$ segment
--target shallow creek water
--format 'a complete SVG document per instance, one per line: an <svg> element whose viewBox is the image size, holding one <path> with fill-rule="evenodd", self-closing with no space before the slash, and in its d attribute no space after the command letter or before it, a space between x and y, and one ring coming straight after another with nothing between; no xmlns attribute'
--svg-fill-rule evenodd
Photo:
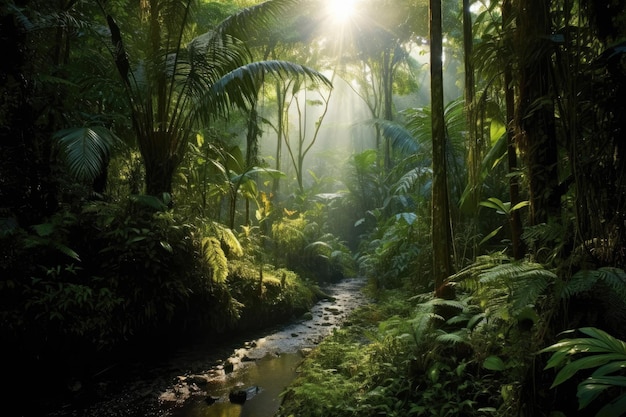
<svg viewBox="0 0 626 417"><path fill-rule="evenodd" d="M366 298L361 291L365 281L359 277L345 280L322 289L332 298L318 302L311 310L311 314L306 318L293 322L235 348L227 359L203 367L198 361L202 362L202 347L195 347L190 351L180 353L184 358L196 357L195 371L182 369L176 383L161 392L159 396L161 415L175 417L270 417L275 415L279 408L281 400L280 394L296 376L297 368L306 354L335 329L341 326L349 314L356 308L366 303ZM228 395L233 391L244 391L246 399L243 404L232 403Z"/></svg>

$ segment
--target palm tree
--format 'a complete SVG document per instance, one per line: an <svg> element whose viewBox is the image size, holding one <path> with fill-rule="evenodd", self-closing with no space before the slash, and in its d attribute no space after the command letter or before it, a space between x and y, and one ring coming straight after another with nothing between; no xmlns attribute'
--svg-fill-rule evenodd
<svg viewBox="0 0 626 417"><path fill-rule="evenodd" d="M111 52L126 92L133 127L145 169L147 194L158 196L172 192L172 178L183 158L189 140L199 128L209 126L219 115L227 115L233 108L250 106L255 102L259 84L266 74L298 76L305 76L316 82L331 84L328 80L316 71L298 64L278 60L253 62L242 32L243 28L267 25L290 8L298 4L298 0L273 0L244 9L221 22L214 30L192 39L191 26L195 0L148 0L141 3L141 29L124 39L123 32L113 16L107 12L104 2L100 2L101 9L105 13L113 47ZM97 152L81 155L93 159L95 166L105 161Z"/></svg>

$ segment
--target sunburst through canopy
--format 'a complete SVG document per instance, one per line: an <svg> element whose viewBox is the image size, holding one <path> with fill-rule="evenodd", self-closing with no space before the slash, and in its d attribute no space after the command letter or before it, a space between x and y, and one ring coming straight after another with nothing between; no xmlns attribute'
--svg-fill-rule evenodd
<svg viewBox="0 0 626 417"><path fill-rule="evenodd" d="M356 0L326 0L326 6L327 12L330 17L337 22L345 22L349 20L354 16L355 12L355 6Z"/></svg>

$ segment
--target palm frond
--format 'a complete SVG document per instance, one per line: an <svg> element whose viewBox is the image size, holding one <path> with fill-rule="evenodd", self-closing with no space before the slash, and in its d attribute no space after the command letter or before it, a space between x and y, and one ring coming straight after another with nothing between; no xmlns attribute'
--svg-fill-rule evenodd
<svg viewBox="0 0 626 417"><path fill-rule="evenodd" d="M381 119L377 119L370 122L378 128L379 128L383 137L389 140L393 148L405 155L409 155L417 153L422 149L419 143L417 143L412 133L405 127L395 122Z"/></svg>
<svg viewBox="0 0 626 417"><path fill-rule="evenodd" d="M402 175L402 176L396 183L393 187L395 193L402 194L406 194L410 192L416 185L421 183L424 179L424 177L432 175L432 169L429 167L415 167Z"/></svg>
<svg viewBox="0 0 626 417"><path fill-rule="evenodd" d="M250 63L235 69L225 74L206 91L200 102L199 109L215 110L212 112L206 111L199 114L199 118L211 118L218 114L227 114L230 109L235 107L246 108L256 101L257 97L256 93L260 87L259 83L268 75L281 78L290 77L306 77L315 84L321 84L331 88L332 83L322 74L308 67L286 61L270 60Z"/></svg>
<svg viewBox="0 0 626 417"><path fill-rule="evenodd" d="M95 126L91 127L84 127L70 128L59 131L54 136L59 142L63 151L71 174L80 180L86 180L91 181L99 175L109 159L110 154L115 142L119 140L110 130L101 126Z"/></svg>
<svg viewBox="0 0 626 417"><path fill-rule="evenodd" d="M587 337L564 339L539 351L539 353L553 352L544 369L560 368L553 381L551 388L558 386L575 376L580 371L592 371L591 375L579 383L577 393L579 409L583 409L598 398L600 394L610 392L609 396L603 396L605 404L595 416L615 416L622 415L626 404L626 395L623 391L623 387L626 387L626 377L620 374L626 366L626 343L600 329L591 327L577 329Z"/></svg>
<svg viewBox="0 0 626 417"><path fill-rule="evenodd" d="M216 29L219 33L226 34L237 37L241 39L250 37L250 30L261 31L265 29L271 24L280 21L290 10L294 10L294 7L303 2L300 0L269 0L256 5L245 8L223 20Z"/></svg>

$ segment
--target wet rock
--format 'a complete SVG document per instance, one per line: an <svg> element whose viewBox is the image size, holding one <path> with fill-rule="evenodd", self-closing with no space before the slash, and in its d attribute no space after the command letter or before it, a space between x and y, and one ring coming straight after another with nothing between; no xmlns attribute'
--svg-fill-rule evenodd
<svg viewBox="0 0 626 417"><path fill-rule="evenodd" d="M251 398L255 396L259 391L259 386L253 386L245 389L235 390L230 391L229 396L229 402L236 404L244 404L246 400Z"/></svg>
<svg viewBox="0 0 626 417"><path fill-rule="evenodd" d="M208 405L212 405L220 398L212 396L208 396L206 398L205 396L205 401Z"/></svg>
<svg viewBox="0 0 626 417"><path fill-rule="evenodd" d="M244 404L247 399L247 392L244 390L238 390L234 391L229 392L229 400L231 403L238 404Z"/></svg>
<svg viewBox="0 0 626 417"><path fill-rule="evenodd" d="M223 369L226 374L233 372L235 367L235 361L234 361L230 359L226 361L223 366Z"/></svg>
<svg viewBox="0 0 626 417"><path fill-rule="evenodd" d="M334 307L326 307L325 310L334 315L340 315L342 312L342 310L338 308Z"/></svg>
<svg viewBox="0 0 626 417"><path fill-rule="evenodd" d="M301 318L305 321L308 321L313 319L313 315L310 311L305 313L304 313Z"/></svg>
<svg viewBox="0 0 626 417"><path fill-rule="evenodd" d="M312 351L312 349L310 348L301 348L299 351L302 357L305 357L309 355Z"/></svg>
<svg viewBox="0 0 626 417"><path fill-rule="evenodd" d="M294 338L299 336L298 333L291 333L291 337L295 337Z"/></svg>
<svg viewBox="0 0 626 417"><path fill-rule="evenodd" d="M189 384L194 384L198 386L205 386L208 382L208 380L206 376L202 375L191 375L187 377L186 376L185 381Z"/></svg>

